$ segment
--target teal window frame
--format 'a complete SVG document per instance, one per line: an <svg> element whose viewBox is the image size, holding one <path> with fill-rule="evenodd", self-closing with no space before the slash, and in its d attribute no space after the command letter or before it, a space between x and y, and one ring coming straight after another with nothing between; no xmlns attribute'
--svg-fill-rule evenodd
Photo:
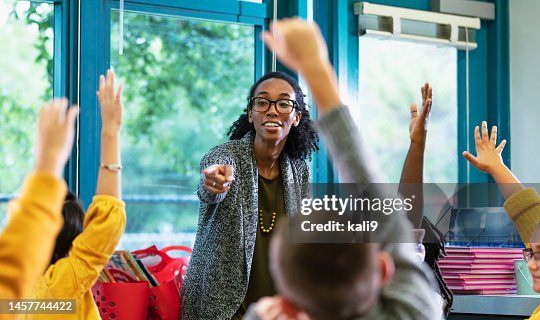
<svg viewBox="0 0 540 320"><path fill-rule="evenodd" d="M87 205L95 191L99 158L99 111L95 94L99 75L109 67L110 11L119 7L119 0L74 1L57 0L44 2L55 3L55 22L69 28L55 28L55 39L63 39L58 45L55 41L55 53L61 47L60 54L55 55L55 96L68 96L73 102L82 104L80 119L79 148L74 154L66 170L66 177L72 190L78 187L79 195ZM509 73L509 44L508 40L509 16L508 3L504 0L488 0L496 5L497 21L482 21L482 28L477 33L479 49L469 52L470 70L470 108L469 123L466 123L465 104L465 52L458 52L458 165L458 182L491 182L489 177L473 168L467 173L467 164L460 154L466 147L466 133L483 120L499 127L499 136L509 140L503 156L505 163L510 164ZM277 14L279 18L290 16L307 17L308 1L313 1L313 18L319 25L328 45L330 59L339 78L341 91L346 91L352 102L358 99L358 52L357 19L353 12L354 0L280 0ZM267 28L273 17L273 0L265 0L261 3L211 0L197 2L186 0L125 0L125 9L152 13L255 25L256 30L255 55L255 79L271 70L271 54L258 38L258 34ZM338 176L321 140L321 150L313 157L313 182L339 182ZM407 8L429 10L429 0L372 0L371 2L390 5L399 5ZM80 5L80 51L77 42L77 18ZM80 94L78 90L77 70L78 52L80 53ZM474 136L469 134L469 145L474 148ZM311 108L313 119L317 118L316 108ZM277 69L292 73L278 63ZM80 155L77 165L76 155ZM77 177L77 167L80 171Z"/></svg>
<svg viewBox="0 0 540 320"><path fill-rule="evenodd" d="M467 161L460 155L467 147L466 133L469 132L469 146L474 152L474 136L471 131L485 119L489 124L498 126L498 136L510 140L510 116L509 47L509 9L508 2L504 0L486 0L495 4L497 20L493 21L482 21L482 27L477 32L478 49L469 52L470 111L468 124L466 114L466 56L464 51L458 52L458 153L458 183L471 183L494 182L487 175L473 168L467 171ZM330 59L339 78L341 90L347 91L351 101L358 101L358 67L359 63L358 52L357 18L353 13L353 5L360 0L314 0L314 19L319 25L328 45ZM339 182L338 176L322 145L322 149L316 157L316 168L314 175L314 182ZM368 2L421 10L430 10L430 0L372 0ZM507 166L511 165L510 153L511 143L505 147L503 158Z"/></svg>
<svg viewBox="0 0 540 320"><path fill-rule="evenodd" d="M100 130L98 100L95 94L97 90L99 74L103 74L110 67L110 18L111 10L119 8L119 0L97 0L93 1L81 1L80 6L80 58L82 62L80 68L80 102L82 106L80 113L80 129L79 142L80 148L78 184L79 196L85 205L89 204L95 192L99 160L99 134ZM162 14L179 17L196 18L227 22L235 22L255 26L255 78L262 76L269 68L269 53L259 39L260 32L267 29L268 24L272 17L271 0L260 3L237 1L208 0L204 1L176 0L125 0L124 5L124 10L142 12L152 14ZM287 1L282 14L290 15L291 4ZM296 6L295 2L291 0L292 7Z"/></svg>
<svg viewBox="0 0 540 320"><path fill-rule="evenodd" d="M77 60L77 15L78 0L29 0L33 3L45 3L53 5L53 88L53 98L67 97L74 104L78 103L77 94L77 82L78 76L77 71L78 67ZM73 161L69 161L64 170L64 177L71 190L76 189L76 167ZM71 159L75 159L77 154L77 147L73 148ZM0 201L7 201L15 195L11 195L6 198L1 199Z"/></svg>

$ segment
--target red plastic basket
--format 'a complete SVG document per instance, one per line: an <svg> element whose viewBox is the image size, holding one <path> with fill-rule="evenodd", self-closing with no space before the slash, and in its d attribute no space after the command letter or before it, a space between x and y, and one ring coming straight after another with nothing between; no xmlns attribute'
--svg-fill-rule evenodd
<svg viewBox="0 0 540 320"><path fill-rule="evenodd" d="M189 253L191 255L192 249L185 246L172 246L166 247L160 250L153 246L145 249L139 250L133 252L145 265L147 268L153 275L160 284L165 283L176 277L179 272L184 277L191 256L186 256L177 258L170 257L168 253L172 251L181 251Z"/></svg>
<svg viewBox="0 0 540 320"><path fill-rule="evenodd" d="M98 281L92 289L93 296L102 319L127 320L145 320L147 315L149 296L149 286L147 282L115 283L104 283Z"/></svg>
<svg viewBox="0 0 540 320"><path fill-rule="evenodd" d="M153 246L152 247L132 252L142 261L158 282L158 286L150 289L150 294L148 314L148 319L155 320L157 319L162 320L175 320L180 319L181 311L181 302L180 293L182 286L182 280L189 262L189 256L174 258L169 256L168 253L175 250L187 252L191 254L193 249L183 246L170 246L160 250Z"/></svg>

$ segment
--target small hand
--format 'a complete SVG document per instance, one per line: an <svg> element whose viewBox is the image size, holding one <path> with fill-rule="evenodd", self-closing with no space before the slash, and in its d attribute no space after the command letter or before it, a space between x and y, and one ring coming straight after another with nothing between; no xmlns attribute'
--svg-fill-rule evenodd
<svg viewBox="0 0 540 320"><path fill-rule="evenodd" d="M476 157L467 151L463 151L463 156L474 166L481 171L491 174L493 174L493 171L502 166L505 166L501 155L507 140L502 140L498 147L496 147L497 133L497 127L493 125L490 138L487 127L487 121L482 121L482 134L480 134L480 129L477 125L475 128L475 143L477 156Z"/></svg>
<svg viewBox="0 0 540 320"><path fill-rule="evenodd" d="M416 143L420 144L425 145L427 130L427 126L431 109L432 103L432 89L427 82L421 89L422 97L422 109L419 114L416 104L413 103L410 107L411 119L409 128L411 143Z"/></svg>
<svg viewBox="0 0 540 320"><path fill-rule="evenodd" d="M277 56L282 63L289 68L297 72L304 72L311 67L315 67L326 64L328 60L328 54L326 44L318 26L314 23L309 23L297 18L289 18L273 22L270 27L270 31L266 31L262 34L262 38L268 48L276 52Z"/></svg>
<svg viewBox="0 0 540 320"><path fill-rule="evenodd" d="M115 75L113 71L109 69L105 78L102 74L100 77L99 91L97 93L101 109L102 125L102 130L105 132L109 132L115 133L119 131L122 123L122 116L123 106L121 98L121 94L123 89L123 84L120 84L116 93L114 92L115 84Z"/></svg>
<svg viewBox="0 0 540 320"><path fill-rule="evenodd" d="M74 136L74 125L78 112L78 106L73 106L66 112L68 105L68 99L59 99L45 105L40 110L38 122L38 130L36 160L36 170L41 171L48 172L58 177L62 177L62 170L68 158L72 148Z"/></svg>
<svg viewBox="0 0 540 320"><path fill-rule="evenodd" d="M234 180L234 171L232 165L212 165L204 169L203 172L205 179L204 186L206 190L212 193L217 194L225 192L229 190L231 184Z"/></svg>
<svg viewBox="0 0 540 320"><path fill-rule="evenodd" d="M265 297L260 299L257 303L255 311L258 316L261 320L310 320L309 316L294 306L282 297L278 296L271 297Z"/></svg>

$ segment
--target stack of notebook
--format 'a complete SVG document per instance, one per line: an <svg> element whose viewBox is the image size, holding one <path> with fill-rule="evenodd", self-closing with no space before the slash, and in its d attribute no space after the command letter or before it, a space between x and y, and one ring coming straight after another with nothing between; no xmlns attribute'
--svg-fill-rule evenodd
<svg viewBox="0 0 540 320"><path fill-rule="evenodd" d="M126 250L118 250L114 252L105 268L100 272L99 281L104 282L129 282L144 281L149 283L150 287L154 287L158 285L157 281L138 257Z"/></svg>
<svg viewBox="0 0 540 320"><path fill-rule="evenodd" d="M476 294L482 295L513 294L517 293L514 265L514 259L523 259L522 249L518 248L464 247L446 247L447 256L439 261L439 265L443 276L450 290L457 294Z"/></svg>

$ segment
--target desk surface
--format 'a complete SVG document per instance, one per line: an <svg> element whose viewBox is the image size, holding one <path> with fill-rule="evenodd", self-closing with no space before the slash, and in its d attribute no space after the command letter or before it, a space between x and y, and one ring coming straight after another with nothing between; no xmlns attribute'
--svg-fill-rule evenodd
<svg viewBox="0 0 540 320"><path fill-rule="evenodd" d="M540 304L540 295L536 296L532 295L500 295L496 296L484 295L454 295L454 303L451 312L459 314L476 314L505 315L530 316L533 312Z"/></svg>

